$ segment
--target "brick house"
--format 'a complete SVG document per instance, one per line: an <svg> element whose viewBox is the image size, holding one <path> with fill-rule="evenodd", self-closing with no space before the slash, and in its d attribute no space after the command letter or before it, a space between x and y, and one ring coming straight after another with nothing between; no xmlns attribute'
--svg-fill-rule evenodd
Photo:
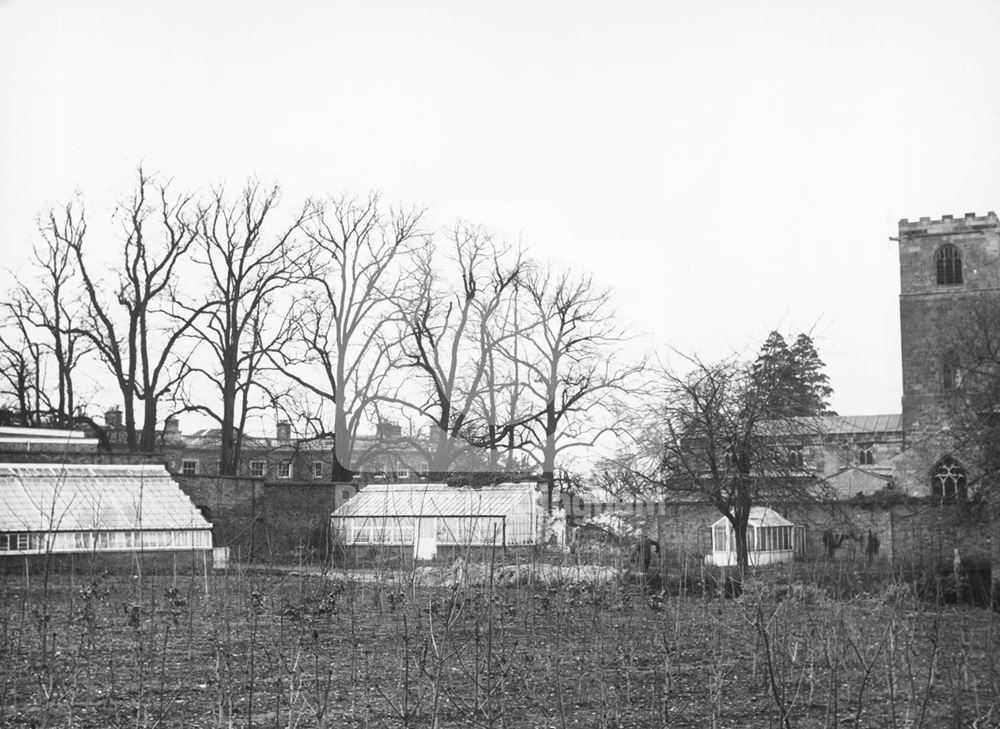
<svg viewBox="0 0 1000 729"><path fill-rule="evenodd" d="M331 483L334 471L334 442L332 438L293 438L289 423L278 422L275 436L246 436L243 443L239 476L276 481ZM381 423L375 434L358 436L355 449L363 455L360 476L365 480L416 481L427 473L427 459L411 439L403 435L399 426L391 423ZM212 476L219 475L220 429L201 430L190 434L181 434L177 418L166 420L162 441L163 453L169 469L175 474L189 476L201 475Z"/></svg>

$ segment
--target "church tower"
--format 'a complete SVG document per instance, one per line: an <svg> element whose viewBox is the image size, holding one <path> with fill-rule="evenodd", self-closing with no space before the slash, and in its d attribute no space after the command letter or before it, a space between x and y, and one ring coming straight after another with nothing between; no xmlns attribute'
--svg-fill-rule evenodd
<svg viewBox="0 0 1000 729"><path fill-rule="evenodd" d="M950 430L951 414L956 403L956 391L961 383L959 353L955 351L957 335L970 314L988 298L1000 295L1000 221L993 211L984 216L966 214L963 218L943 217L939 220L923 218L915 222L901 220L899 224L900 309L902 371L902 424L904 435L904 452L898 465L897 482L899 487L914 495L939 494L946 497L965 491L965 465L962 461L959 444L953 441Z"/></svg>

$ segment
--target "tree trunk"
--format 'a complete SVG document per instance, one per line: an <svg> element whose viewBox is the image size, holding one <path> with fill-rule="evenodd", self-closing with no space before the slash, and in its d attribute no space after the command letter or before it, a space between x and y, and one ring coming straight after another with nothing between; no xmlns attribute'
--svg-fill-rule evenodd
<svg viewBox="0 0 1000 729"><path fill-rule="evenodd" d="M156 426L157 416L157 404L156 400L150 397L144 401L143 413L143 425L139 445L140 452L145 453L152 453L156 451L156 442L157 430Z"/></svg>
<svg viewBox="0 0 1000 729"><path fill-rule="evenodd" d="M344 482L352 480L355 474L352 468L353 464L353 443L350 437L345 409L345 405L342 394L339 389L335 397L334 434L334 450L333 469L331 477L334 482Z"/></svg>
<svg viewBox="0 0 1000 729"><path fill-rule="evenodd" d="M223 387L223 415L221 423L222 430L220 444L220 462L219 469L220 475L236 475L238 467L234 428L235 414L235 404L236 396L234 384L228 373L224 375L227 379Z"/></svg>
<svg viewBox="0 0 1000 729"><path fill-rule="evenodd" d="M734 526L734 535L736 542L736 548L738 575L741 585L744 580L749 567L749 560L747 538L748 524L746 518L742 518L738 514Z"/></svg>
<svg viewBox="0 0 1000 729"><path fill-rule="evenodd" d="M123 409L125 434L126 436L127 449L129 453L136 453L138 446L136 435L134 405L130 388L122 388L124 397Z"/></svg>

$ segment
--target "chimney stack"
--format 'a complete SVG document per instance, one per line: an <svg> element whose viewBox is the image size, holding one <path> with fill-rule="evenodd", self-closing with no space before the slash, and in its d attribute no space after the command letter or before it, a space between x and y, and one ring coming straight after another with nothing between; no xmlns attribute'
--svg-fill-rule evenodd
<svg viewBox="0 0 1000 729"><path fill-rule="evenodd" d="M122 414L117 405L104 412L104 418L106 427L113 428L120 428L122 425Z"/></svg>
<svg viewBox="0 0 1000 729"><path fill-rule="evenodd" d="M376 424L376 435L380 438L397 438L402 436L402 426L396 423L389 421L382 421Z"/></svg>
<svg viewBox="0 0 1000 729"><path fill-rule="evenodd" d="M179 422L177 416L172 416L165 419L164 428L164 434L167 436L180 435Z"/></svg>
<svg viewBox="0 0 1000 729"><path fill-rule="evenodd" d="M286 441L291 440L291 427L289 422L285 421L281 421L277 423L276 429L277 439L279 440Z"/></svg>

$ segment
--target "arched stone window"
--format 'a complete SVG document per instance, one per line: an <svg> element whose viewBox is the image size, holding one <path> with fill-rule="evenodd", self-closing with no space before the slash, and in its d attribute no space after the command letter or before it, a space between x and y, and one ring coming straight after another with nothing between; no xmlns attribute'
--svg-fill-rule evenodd
<svg viewBox="0 0 1000 729"><path fill-rule="evenodd" d="M941 359L941 386L943 391L952 391L958 388L960 384L960 376L958 363L958 359L954 352L949 351L945 353Z"/></svg>
<svg viewBox="0 0 1000 729"><path fill-rule="evenodd" d="M931 475L931 487L933 495L942 499L965 498L967 484L965 470L952 456L945 456L934 468Z"/></svg>
<svg viewBox="0 0 1000 729"><path fill-rule="evenodd" d="M860 465L875 465L874 446L871 444L864 444L859 446L858 457L858 461Z"/></svg>
<svg viewBox="0 0 1000 729"><path fill-rule="evenodd" d="M935 261L937 285L954 285L963 283L962 261L959 249L953 245L947 244L940 247L935 254Z"/></svg>

